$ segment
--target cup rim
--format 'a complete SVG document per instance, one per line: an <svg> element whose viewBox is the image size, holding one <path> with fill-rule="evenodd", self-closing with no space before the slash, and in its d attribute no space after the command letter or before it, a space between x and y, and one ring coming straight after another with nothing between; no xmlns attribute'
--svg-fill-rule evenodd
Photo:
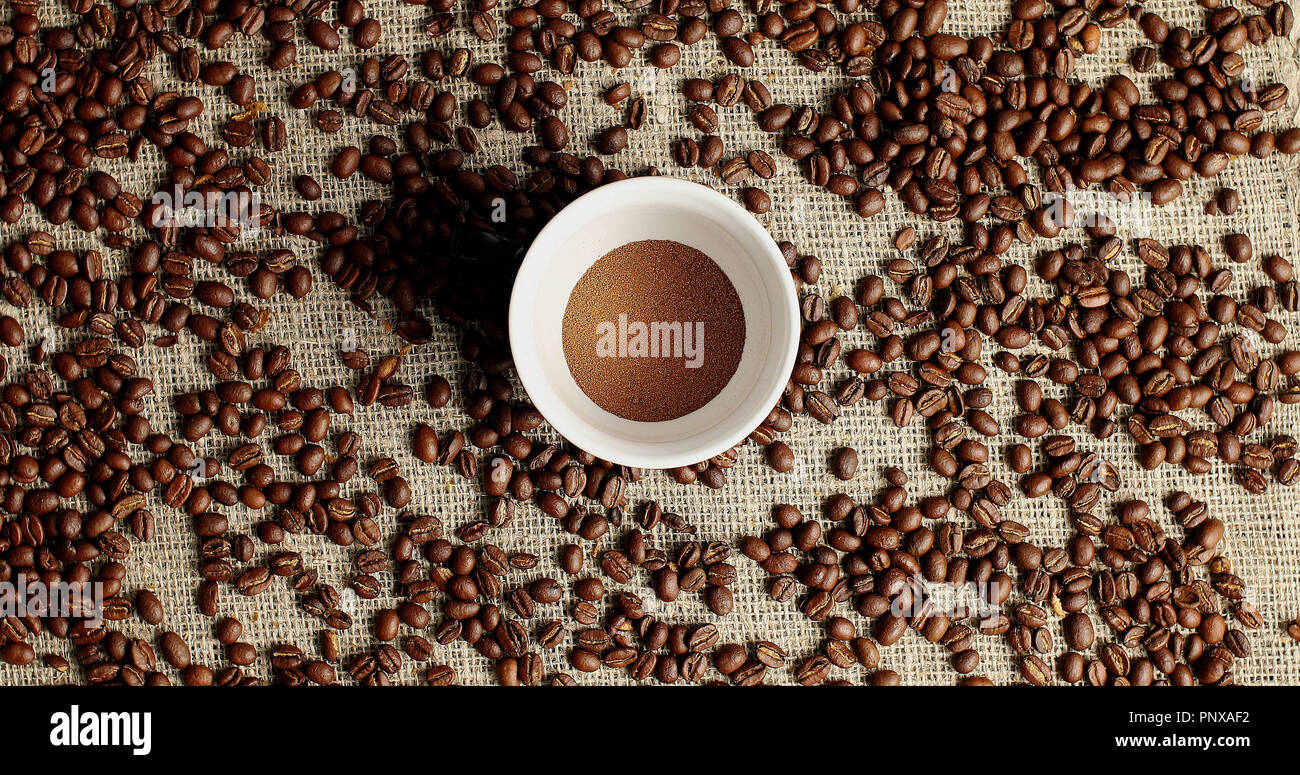
<svg viewBox="0 0 1300 775"><path fill-rule="evenodd" d="M705 461L742 442L765 419L782 396L797 354L799 312L789 269L772 235L746 210L730 198L708 186L683 179L659 176L629 178L601 186L575 199L548 222L533 241L521 263L513 285L508 320L512 356L516 372L535 408L562 437L594 456L616 464L649 469L669 469ZM726 427L736 429L708 444L703 442L659 452L643 449L635 442L618 443L619 438L591 431L589 426L576 427L552 419L566 415L559 407L559 391L544 377L536 353L520 345L530 336L534 321L516 301L524 287L535 284L535 278L555 260L560 241L589 219L589 211L611 197L630 197L634 195L652 198L689 198L700 203L713 218L736 226L763 247L755 263L758 271L778 277L791 287L785 297L783 321L780 307L774 307L776 322L784 322L785 351L778 368L772 372L771 383L748 411L725 422ZM547 390L533 390L545 383Z"/></svg>

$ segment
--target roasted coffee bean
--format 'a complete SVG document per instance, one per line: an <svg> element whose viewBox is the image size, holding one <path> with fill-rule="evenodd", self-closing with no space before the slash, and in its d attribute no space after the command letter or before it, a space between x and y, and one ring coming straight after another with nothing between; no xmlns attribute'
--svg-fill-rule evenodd
<svg viewBox="0 0 1300 775"><path fill-rule="evenodd" d="M626 129L621 126L615 126L607 129L598 134L595 141L596 148L600 153L608 155L616 154L622 151L627 145L628 138Z"/></svg>
<svg viewBox="0 0 1300 775"><path fill-rule="evenodd" d="M856 475L858 464L858 456L857 451L849 447L843 447L836 450L832 456L831 469L833 474L838 478L846 481L851 479Z"/></svg>
<svg viewBox="0 0 1300 775"><path fill-rule="evenodd" d="M761 189L750 187L741 190L741 196L746 209L756 214L764 214L770 211L772 204L770 196Z"/></svg>

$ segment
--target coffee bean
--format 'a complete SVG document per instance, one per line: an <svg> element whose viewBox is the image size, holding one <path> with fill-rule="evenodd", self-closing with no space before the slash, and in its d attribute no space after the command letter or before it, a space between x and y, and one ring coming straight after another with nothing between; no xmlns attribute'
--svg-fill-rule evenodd
<svg viewBox="0 0 1300 775"><path fill-rule="evenodd" d="M167 631L162 634L159 641L159 645L162 657L173 667L182 670L191 666L191 653L188 645L180 636L173 632Z"/></svg>
<svg viewBox="0 0 1300 775"><path fill-rule="evenodd" d="M777 441L767 446L765 454L769 465L779 473L787 473L793 469L795 462L793 453L789 446L783 442Z"/></svg>
<svg viewBox="0 0 1300 775"><path fill-rule="evenodd" d="M772 205L770 196L760 188L747 187L742 189L741 196L746 209L756 214L764 214L770 211Z"/></svg>
<svg viewBox="0 0 1300 775"><path fill-rule="evenodd" d="M416 426L413 441L413 450L417 458L424 462L429 463L437 462L439 455L439 443L436 431L428 426L422 424Z"/></svg>
<svg viewBox="0 0 1300 775"><path fill-rule="evenodd" d="M690 168L696 166L700 163L701 154L699 145L694 140L687 138L683 138L674 144L673 152L674 160L679 167L686 168Z"/></svg>
<svg viewBox="0 0 1300 775"><path fill-rule="evenodd" d="M611 87L604 92L603 97L605 102L611 106L619 104L631 96L632 90L630 85L624 81Z"/></svg>
<svg viewBox="0 0 1300 775"><path fill-rule="evenodd" d="M714 98L714 85L711 81L700 78L688 78L683 82L682 91L687 100L693 102L702 103L710 101Z"/></svg>
<svg viewBox="0 0 1300 775"><path fill-rule="evenodd" d="M320 185L312 176L302 175L295 179L295 188L302 197L309 201L316 201L320 199L323 193Z"/></svg>
<svg viewBox="0 0 1300 775"><path fill-rule="evenodd" d="M720 128L719 118L715 110L705 103L701 102L692 106L687 117L699 131L705 134L716 134Z"/></svg>
<svg viewBox="0 0 1300 775"><path fill-rule="evenodd" d="M752 150L747 155L746 160L749 166L757 176L765 180L771 179L775 176L776 168L775 162L770 155L760 150Z"/></svg>
<svg viewBox="0 0 1300 775"><path fill-rule="evenodd" d="M568 144L568 133L567 129L561 120L553 116L548 116L537 124L538 137L546 148L555 151L563 150Z"/></svg>
<svg viewBox="0 0 1300 775"><path fill-rule="evenodd" d="M627 146L627 131L622 126L615 126L607 129L598 134L594 144L601 154L610 155L619 153Z"/></svg>
<svg viewBox="0 0 1300 775"><path fill-rule="evenodd" d="M856 475L858 464L858 456L857 451L849 447L842 447L833 452L831 463L832 473L838 478L845 481L852 479Z"/></svg>
<svg viewBox="0 0 1300 775"><path fill-rule="evenodd" d="M319 19L309 19L304 29L309 40L317 47L327 51L332 51L338 49L341 43L340 37L333 27Z"/></svg>
<svg viewBox="0 0 1300 775"><path fill-rule="evenodd" d="M1252 253L1251 241L1247 235L1239 233L1232 233L1225 236L1225 249L1229 258L1234 262L1241 263L1248 261L1251 257Z"/></svg>
<svg viewBox="0 0 1300 775"><path fill-rule="evenodd" d="M735 185L744 182L749 176L751 171L746 160L741 157L735 157L722 164L718 169L719 175L728 185Z"/></svg>
<svg viewBox="0 0 1300 775"><path fill-rule="evenodd" d="M361 159L361 151L354 146L348 146L339 151L336 155L331 166L331 172L336 178L346 179L352 176L358 169Z"/></svg>
<svg viewBox="0 0 1300 775"><path fill-rule="evenodd" d="M142 620L151 625L157 625L164 619L163 607L156 594L149 590L142 590L136 594L135 609L139 614Z"/></svg>

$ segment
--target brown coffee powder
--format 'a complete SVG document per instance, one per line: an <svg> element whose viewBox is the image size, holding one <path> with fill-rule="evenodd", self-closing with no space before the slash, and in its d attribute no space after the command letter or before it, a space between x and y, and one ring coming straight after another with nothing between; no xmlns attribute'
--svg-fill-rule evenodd
<svg viewBox="0 0 1300 775"><path fill-rule="evenodd" d="M671 420L701 408L721 392L737 369L746 339L745 316L735 289L720 267L702 251L673 241L648 240L629 243L607 253L588 269L569 296L563 320L563 346L568 367L580 388L600 407L625 419L648 422Z"/></svg>

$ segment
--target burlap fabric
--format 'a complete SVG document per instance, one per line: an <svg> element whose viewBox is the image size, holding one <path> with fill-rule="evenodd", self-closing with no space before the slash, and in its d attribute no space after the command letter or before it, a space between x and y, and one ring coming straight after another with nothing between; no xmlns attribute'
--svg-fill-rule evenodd
<svg viewBox="0 0 1300 775"><path fill-rule="evenodd" d="M650 498L691 519L704 539L729 541L769 530L772 505L789 502L816 516L826 496L843 491L868 501L881 485L881 468L897 464L913 475L912 492L919 498L946 488L924 465L929 438L919 423L898 431L880 404L861 404L827 427L801 417L788 437L798 460L793 472L780 476L765 465L757 448L745 446L724 490L678 486L663 474L651 474L629 491L635 508ZM1136 467L1133 441L1122 431L1103 444L1080 434L1080 441L1120 467L1124 485L1114 497L1140 497L1153 501L1153 514L1173 536L1182 532L1159 503L1174 488L1188 489L1229 526L1223 546L1266 621L1252 636L1253 654L1234 669L1239 682L1255 684L1300 682L1300 646L1286 636L1283 624L1300 614L1300 513L1296 492L1275 485L1263 496L1251 496L1233 482L1230 467L1217 464L1211 474L1196 478L1170 466L1149 474ZM943 229L911 215L888 193L884 213L861 221L844 201L809 186L742 106L720 111L728 154L762 148L778 159L779 175L763 186L774 198L773 212L760 218L773 235L823 259L819 291L829 297L849 292L864 273L879 273L894 254L890 237L909 223L925 236ZM1255 253L1300 257L1299 186L1293 157L1241 158L1214 182L1193 181L1182 198L1160 210L1153 237L1202 244L1222 263L1221 234L1243 230L1254 239ZM665 73L638 63L617 73L603 63L584 65L566 82L571 100L563 115L580 153L604 127L622 122L622 111L605 105L599 94L624 80L648 101L648 121L611 164L632 173L650 166L728 190L711 170L679 171L671 161L671 142L698 133L686 120L680 80L695 75L715 76L730 69L711 38L684 51L681 65ZM439 324L431 341L407 353L400 378L416 386L437 372L455 384L457 399L440 411L418 401L403 409L361 408L354 417L335 417L334 432L353 428L364 437L362 464L382 455L395 457L416 491L410 509L440 516L450 529L480 518L487 499L446 469L422 464L409 453L409 427L423 421L443 430L471 425L457 407L466 364L457 355L458 331ZM284 101L291 89L329 67L357 66L362 56L345 38L341 50L325 56L301 38L298 64L276 75L263 69L259 49L239 37L218 54L259 77L259 96L290 125L290 148L271 157L278 178L263 194L288 211L304 207L291 187L295 175L309 172L324 184L325 197L307 208L353 213L358 202L384 193L359 175L342 182L328 176L328 163L339 146L364 143L377 126L351 118L338 136L318 135L311 123L315 111L295 112ZM374 356L394 352L402 343L388 331L392 309L383 303L368 317L318 273L315 291L304 301L277 298L259 343L290 345L306 381L319 387L356 382L341 363L340 346L349 333ZM163 626L181 632L194 650L195 660L215 667L227 664L209 619L196 610L197 560L189 518L160 504L157 540L133 547L126 590L155 589L167 610ZM816 651L826 634L790 605L769 600L766 574L739 554L734 613L718 620L692 594L654 609L668 622L716 622L725 641L773 640L797 659ZM286 584L251 599L223 590L220 609L244 622L244 638L262 651L253 673L269 677L268 648L290 641L315 654L322 623L301 611ZM138 357L158 388L148 414L158 426L175 422L169 401L178 393L212 384L203 364L208 351L189 336L169 351L147 346ZM820 105L844 80L838 73L811 74L775 45L763 45L747 75L763 79L779 102ZM555 551L569 539L554 521L527 504L513 523L489 537L508 551L529 551L543 558L538 570L512 573L508 587L543 574L556 575ZM906 684L952 684L956 677L942 648L910 635L882 653L882 667L898 670ZM427 10L391 0L371 0L367 10L383 22L383 41L372 54L403 53L414 59L430 44L423 31ZM1297 66L1294 42L1274 39L1267 47L1243 52L1262 83L1284 80L1294 93L1290 106L1271 118L1274 130L1295 121ZM1128 52L1143 39L1133 23L1102 32L1103 50L1081 61L1080 76L1095 84L1117 69L1139 80L1127 64ZM1059 500L1017 498L1006 515L1032 527L1034 541L1055 546L1071 534L1066 511ZM324 581L346 588L353 554L316 536L290 536L285 547L300 551ZM987 33L1005 24L1005 2L951 3L946 31L963 34ZM492 665L461 642L436 648L432 662L452 665L463 684L493 683ZM471 164L505 163L520 171L519 150L533 139L493 127L479 133L484 147ZM1000 682L1018 681L1017 660L1000 637L980 639L980 673ZM393 599L365 601L346 591L343 606L357 621L343 639L346 655L367 646L373 613ZM160 181L152 148L139 165L115 164L111 172L146 199ZM1201 207L1221 184L1239 188L1244 205L1235 217L1207 219ZM828 474L828 454L840 444L858 448L863 461L856 480L844 483ZM216 139L219 120L240 111L215 89L198 87L209 107L198 133ZM1202 12L1188 0L1154 0L1147 7L1195 31L1202 28ZM548 675L567 669L584 682L627 682L626 672L607 669L586 677L568 668L566 647L543 652ZM40 665L0 668L0 684L75 681ZM990 368L994 415L1007 427L1014 411L1009 381ZM263 234L252 248L291 247L316 270L314 247L307 240ZM1300 409L1282 405L1262 435L1297 431ZM1240 295L1264 281L1256 263L1238 268L1233 293ZM485 58L501 51L458 31L441 45L468 45ZM1006 435L994 445L993 473L1009 483L1016 480L1005 464ZM72 227L55 230L62 247L96 247ZM40 307L20 313L31 338L49 323ZM230 509L231 530L251 531L261 515ZM47 224L32 217L4 230L6 241ZM42 636L36 652L70 655L68 643ZM162 89L175 76L170 61L158 60L151 72ZM123 624L129 633L155 642L158 632L133 618ZM1009 258L1029 266L1041 243L1014 248ZM564 603L541 607L540 617L559 619L574 600L568 591ZM200 450L223 458L231 442L209 437ZM590 549L589 565L622 534L613 531ZM419 684L422 667L408 660L397 678ZM232 281L224 270L199 263L200 276ZM22 373L25 354L10 350L11 374ZM453 87L463 100L481 91L462 81ZM845 337L846 350L868 339L861 329ZM387 509L380 521L389 536L395 530L394 513ZM652 601L644 573L630 586ZM372 483L360 475L346 491L357 494ZM772 671L769 682L792 682L790 671ZM660 533L657 545L673 547L678 537ZM1131 246L1119 265L1137 267ZM856 668L835 675L860 680L864 672ZM124 256L108 250L109 265L119 266ZM845 606L844 612L865 629L867 623ZM1294 331L1286 346L1300 346Z"/></svg>

